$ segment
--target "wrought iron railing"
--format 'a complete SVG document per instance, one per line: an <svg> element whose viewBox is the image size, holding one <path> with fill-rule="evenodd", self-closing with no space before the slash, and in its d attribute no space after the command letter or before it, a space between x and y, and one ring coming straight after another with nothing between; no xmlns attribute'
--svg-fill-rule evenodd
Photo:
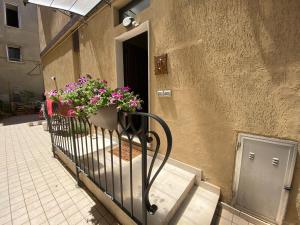
<svg viewBox="0 0 300 225"><path fill-rule="evenodd" d="M119 112L118 117L118 129L113 131L91 125L87 119L81 118L67 117L57 114L47 117L54 155L58 149L64 153L76 166L76 178L79 186L80 184L79 173L83 173L87 175L93 183L97 185L101 190L111 197L114 202L138 224L147 224L150 216L154 215L159 206L150 203L149 194L151 187L168 159L172 148L172 138L170 130L166 123L162 119L155 115L147 113L135 112L129 113L123 112ZM158 153L161 147L161 138L163 135L166 140L164 158L158 157ZM158 132L149 129L148 124L154 126Z"/></svg>

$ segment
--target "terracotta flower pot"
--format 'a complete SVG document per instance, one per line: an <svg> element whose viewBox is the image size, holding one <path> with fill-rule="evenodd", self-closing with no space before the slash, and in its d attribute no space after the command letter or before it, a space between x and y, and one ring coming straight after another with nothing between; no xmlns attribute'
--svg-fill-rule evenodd
<svg viewBox="0 0 300 225"><path fill-rule="evenodd" d="M113 130L117 129L118 123L118 111L116 106L114 105L110 106L107 106L100 109L96 112L96 114L90 116L89 118L89 122L98 127L104 128L106 129Z"/></svg>

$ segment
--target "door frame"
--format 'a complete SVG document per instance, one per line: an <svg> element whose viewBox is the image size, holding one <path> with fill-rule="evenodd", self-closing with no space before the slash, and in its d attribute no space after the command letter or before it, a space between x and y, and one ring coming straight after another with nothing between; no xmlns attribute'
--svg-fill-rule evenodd
<svg viewBox="0 0 300 225"><path fill-rule="evenodd" d="M134 28L116 37L115 38L115 47L116 67L117 83L117 87L120 87L124 85L124 70L123 55L124 57L123 50L123 42L127 41L128 40L145 32L147 32L147 36L148 60L148 79L147 77L148 85L148 113L152 112L151 111L150 104L150 51L150 42L149 21L146 21ZM149 126L150 128L150 123Z"/></svg>
<svg viewBox="0 0 300 225"><path fill-rule="evenodd" d="M239 133L238 136L237 146L236 153L236 157L234 174L233 187L233 198L232 202L233 206L236 206L237 200L237 195L238 191L240 174L242 158L243 151L244 139L253 140L257 140L262 141L268 143L274 143L282 145L291 147L291 154L289 155L286 173L285 174L284 181L285 185L291 186L293 177L293 174L295 166L298 146L298 143L294 141L286 140L255 135L243 133ZM276 224L282 224L285 215L288 202L288 199L290 191L282 191L280 198L279 208L278 212L276 216ZM262 216L257 216L260 217Z"/></svg>

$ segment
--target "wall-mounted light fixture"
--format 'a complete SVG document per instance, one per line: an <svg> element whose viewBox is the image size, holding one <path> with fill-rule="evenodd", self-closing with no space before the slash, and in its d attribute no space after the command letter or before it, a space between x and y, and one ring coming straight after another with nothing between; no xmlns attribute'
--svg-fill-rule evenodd
<svg viewBox="0 0 300 225"><path fill-rule="evenodd" d="M130 17L126 17L124 18L122 23L124 27L130 27L132 25L135 27L139 25L140 24L136 21L135 20L134 18L129 16Z"/></svg>
<svg viewBox="0 0 300 225"><path fill-rule="evenodd" d="M51 76L51 80L53 80L55 85L56 90L58 90L57 82L56 81L56 77L55 76Z"/></svg>

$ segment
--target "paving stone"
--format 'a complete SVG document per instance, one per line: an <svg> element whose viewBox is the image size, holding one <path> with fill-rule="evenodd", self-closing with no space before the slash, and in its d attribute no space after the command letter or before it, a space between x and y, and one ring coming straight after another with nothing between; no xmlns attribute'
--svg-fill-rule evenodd
<svg viewBox="0 0 300 225"><path fill-rule="evenodd" d="M48 224L48 222L47 217L43 214L40 215L35 217L31 219L30 220L31 224L33 225Z"/></svg>
<svg viewBox="0 0 300 225"><path fill-rule="evenodd" d="M29 222L29 218L27 214L23 214L23 215L18 217L14 219L13 220L13 224L16 225L21 225L25 223L28 223Z"/></svg>
<svg viewBox="0 0 300 225"><path fill-rule="evenodd" d="M62 213L61 209L59 207L55 207L50 210L45 211L47 219L48 218L49 219L55 216L60 213Z"/></svg>
<svg viewBox="0 0 300 225"><path fill-rule="evenodd" d="M18 209L26 206L24 201L21 201L15 204L11 204L10 208L11 208L12 211L18 210Z"/></svg>
<svg viewBox="0 0 300 225"><path fill-rule="evenodd" d="M4 224L10 222L11 222L11 214L9 214L11 213L7 214L3 216L0 217L0 224Z"/></svg>
<svg viewBox="0 0 300 225"><path fill-rule="evenodd" d="M0 218L4 216L6 216L6 215L11 213L10 207L6 207L6 208L0 210Z"/></svg>
<svg viewBox="0 0 300 225"><path fill-rule="evenodd" d="M27 210L26 207L21 207L23 208L20 208L16 210L12 211L12 218L13 220L18 218L24 215L25 214L27 214Z"/></svg>
<svg viewBox="0 0 300 225"><path fill-rule="evenodd" d="M67 220L70 225L74 225L77 224L84 219L82 215L79 213L77 213L67 218Z"/></svg>
<svg viewBox="0 0 300 225"><path fill-rule="evenodd" d="M39 208L35 208L34 210L28 210L28 214L30 219L34 218L42 214L44 214L44 209L41 207L37 207Z"/></svg>

